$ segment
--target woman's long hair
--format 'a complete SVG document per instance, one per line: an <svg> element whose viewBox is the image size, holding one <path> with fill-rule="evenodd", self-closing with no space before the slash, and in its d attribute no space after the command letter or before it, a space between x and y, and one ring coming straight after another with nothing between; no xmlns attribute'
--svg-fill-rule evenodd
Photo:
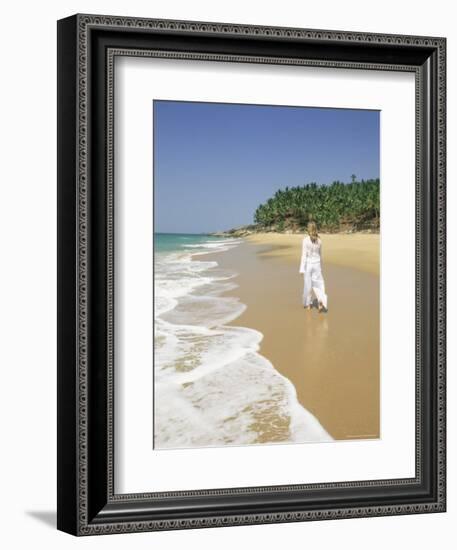
<svg viewBox="0 0 457 550"><path fill-rule="evenodd" d="M315 222L309 222L307 225L307 231L310 237L312 243L314 244L318 241L319 237L317 229L317 226Z"/></svg>

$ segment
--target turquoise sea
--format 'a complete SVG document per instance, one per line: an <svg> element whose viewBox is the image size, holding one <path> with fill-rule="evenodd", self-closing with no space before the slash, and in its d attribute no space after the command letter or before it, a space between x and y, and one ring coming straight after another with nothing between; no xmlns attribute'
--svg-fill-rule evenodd
<svg viewBox="0 0 457 550"><path fill-rule="evenodd" d="M186 245L196 245L220 241L220 238L203 234L192 234L170 233L154 233L154 249L156 253L175 252L185 250Z"/></svg>

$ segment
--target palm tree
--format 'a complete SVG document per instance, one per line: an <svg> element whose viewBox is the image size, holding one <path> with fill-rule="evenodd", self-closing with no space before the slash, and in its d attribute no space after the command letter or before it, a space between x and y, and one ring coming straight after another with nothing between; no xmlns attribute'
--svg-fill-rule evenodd
<svg viewBox="0 0 457 550"><path fill-rule="evenodd" d="M306 225L310 219L316 221L323 230L336 230L343 226L358 229L365 227L379 228L380 203L379 194L379 179L355 181L356 176L352 175L351 182L346 184L336 180L330 185L318 185L314 182L302 186L281 188L263 204L259 205L254 215L254 222L262 227L273 227L280 230L291 228L300 228Z"/></svg>

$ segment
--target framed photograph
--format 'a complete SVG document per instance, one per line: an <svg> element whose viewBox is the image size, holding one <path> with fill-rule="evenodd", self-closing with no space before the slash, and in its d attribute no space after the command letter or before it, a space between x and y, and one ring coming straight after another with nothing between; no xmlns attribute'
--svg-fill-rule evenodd
<svg viewBox="0 0 457 550"><path fill-rule="evenodd" d="M74 14L58 23L58 528L74 535L85 535L436 512L445 512L445 38L441 38Z"/></svg>

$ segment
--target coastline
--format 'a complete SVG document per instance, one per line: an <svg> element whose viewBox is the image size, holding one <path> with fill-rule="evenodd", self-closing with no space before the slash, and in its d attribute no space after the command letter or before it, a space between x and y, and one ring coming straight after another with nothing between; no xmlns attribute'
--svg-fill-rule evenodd
<svg viewBox="0 0 457 550"><path fill-rule="evenodd" d="M379 438L380 434L379 411L380 394L379 329L379 234L323 234L323 270L329 302L329 312L320 315L316 310L306 311L301 304L303 278L298 271L303 236L298 234L258 233L243 238L243 242L231 250L211 254L222 269L232 269L239 275L233 280L238 286L223 295L237 297L247 308L230 325L255 329L263 334L259 352L271 362L276 370L292 382L301 405L316 417L326 431L336 440Z"/></svg>
<svg viewBox="0 0 457 550"><path fill-rule="evenodd" d="M264 335L256 329L230 324L247 308L238 297L226 295L239 286L234 282L237 272L230 269L221 269L214 257L215 253L223 256L239 245L240 241L208 240L206 235L163 234L156 243L159 250L155 258L154 391L154 447L162 449L302 442L330 441L331 437L312 414L299 404L294 385L276 369L266 357L258 353Z"/></svg>

